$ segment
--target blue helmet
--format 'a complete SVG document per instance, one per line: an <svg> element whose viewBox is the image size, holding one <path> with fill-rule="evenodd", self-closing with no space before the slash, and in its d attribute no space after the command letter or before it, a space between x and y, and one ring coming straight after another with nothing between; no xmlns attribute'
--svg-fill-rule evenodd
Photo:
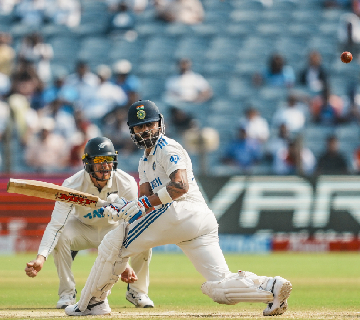
<svg viewBox="0 0 360 320"><path fill-rule="evenodd" d="M127 123L129 127L132 139L137 146L141 148L150 148L154 146L158 138L160 133L165 133L165 127L163 117L155 103L151 101L147 100L141 100L136 102L131 105L128 111L128 121ZM150 129L149 135L150 134L149 138L145 139L138 134L135 135L133 128L136 126L152 122L158 122L160 130L155 131L157 132L152 133Z"/></svg>

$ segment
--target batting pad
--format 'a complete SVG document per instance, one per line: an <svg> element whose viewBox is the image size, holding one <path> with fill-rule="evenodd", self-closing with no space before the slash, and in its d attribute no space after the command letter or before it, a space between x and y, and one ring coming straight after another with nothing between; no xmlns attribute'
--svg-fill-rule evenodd
<svg viewBox="0 0 360 320"><path fill-rule="evenodd" d="M81 297L78 303L78 306L81 311L85 311L92 297L94 297L103 300L108 296L112 287L118 280L122 272L126 269L128 258L120 258L120 252L124 238L126 234L126 229L127 223L119 223L119 226L106 234L98 248L98 255L92 268L89 276L81 293Z"/></svg>
<svg viewBox="0 0 360 320"><path fill-rule="evenodd" d="M273 301L273 294L269 291L263 290L259 288L259 282L245 276L246 272L240 271L240 272L224 279L220 281L208 281L203 284L201 288L202 292L207 295L211 298L216 302L220 304L225 304L232 305L236 304L240 302L261 302L268 303Z"/></svg>

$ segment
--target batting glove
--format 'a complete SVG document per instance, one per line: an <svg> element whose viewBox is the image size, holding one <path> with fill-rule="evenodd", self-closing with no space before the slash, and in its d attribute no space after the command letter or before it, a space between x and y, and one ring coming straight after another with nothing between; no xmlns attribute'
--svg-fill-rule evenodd
<svg viewBox="0 0 360 320"><path fill-rule="evenodd" d="M120 213L122 212L123 213L122 218L131 223L144 215L145 215L147 209L151 208L152 206L146 196L143 196L138 199L138 201L134 201L127 203L122 209L121 207Z"/></svg>
<svg viewBox="0 0 360 320"><path fill-rule="evenodd" d="M111 203L110 204L101 208L100 207L100 212L103 216L108 218L108 220L117 221L121 219L122 219L120 212L120 209L125 206L128 202L125 198L120 197L116 194L110 194L107 198L107 202Z"/></svg>

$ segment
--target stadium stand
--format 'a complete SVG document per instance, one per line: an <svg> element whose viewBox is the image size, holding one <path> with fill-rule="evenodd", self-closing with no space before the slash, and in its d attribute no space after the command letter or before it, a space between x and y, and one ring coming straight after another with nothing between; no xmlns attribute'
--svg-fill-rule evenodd
<svg viewBox="0 0 360 320"><path fill-rule="evenodd" d="M47 43L51 44L54 51L51 67L54 75L58 70L72 71L76 61L80 59L87 61L93 72L99 64L111 65L121 59L128 59L133 64L132 72L141 80L141 99L153 99L167 113L167 106L162 100L165 79L176 72L174 66L177 59L181 57L189 57L193 62L193 69L206 77L211 84L214 92L213 100L206 104L190 108L197 116L201 126L211 126L219 131L222 145L227 145L238 124L239 117L250 102L254 103L264 118L270 123L276 109L286 98L289 88L278 88L265 85L254 87L252 80L253 75L264 70L270 55L276 52L284 54L287 62L294 70L296 74L304 67L309 50L316 49L321 53L333 92L348 101L349 86L358 83L359 63L356 59L349 65L341 64L337 33L340 17L350 10L335 8L323 8L320 1L312 0L275 0L271 1L249 0L202 0L205 13L204 23L192 26L174 23L166 23L155 18L154 8L150 7L136 14L136 25L133 33L114 38L108 34L110 14L104 1L96 0L83 0L81 22L79 26L72 28L50 24L46 24L39 30ZM329 131L339 135L340 147L345 153L350 163L359 135L358 123L340 124L336 127L323 127L308 121L304 133L304 142L316 155L320 153L318 140L324 140ZM14 40L12 46L16 49L22 38L32 30L13 20L11 15L1 15L0 26L1 31L10 33ZM14 133L13 138L16 152L13 156L15 165L10 169L19 172L32 172L24 163L21 144ZM220 152L214 152L210 155L212 172L226 172L219 161ZM138 163L131 158L137 159L138 154L121 157L127 170L136 171ZM271 174L270 167L260 163L258 172ZM306 89L296 84L294 88L306 95L312 95ZM8 170L3 163L2 171Z"/></svg>

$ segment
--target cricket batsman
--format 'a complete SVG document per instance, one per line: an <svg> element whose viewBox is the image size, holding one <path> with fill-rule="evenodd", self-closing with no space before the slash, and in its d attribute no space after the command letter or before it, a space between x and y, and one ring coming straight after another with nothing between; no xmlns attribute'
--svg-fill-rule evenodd
<svg viewBox="0 0 360 320"><path fill-rule="evenodd" d="M30 277L35 277L42 267L49 254L53 253L59 279L59 288L58 292L59 298L55 308L64 308L76 302L75 280L71 268L73 261L77 252L84 249L97 248L106 234L117 227L119 223L116 219L110 220L103 216L99 209L95 210L90 208L57 201L51 216L51 220L47 226L41 241L36 258L28 263L25 269L26 274ZM138 186L134 178L118 168L117 155L112 142L106 137L96 137L87 142L82 159L84 164L84 169L76 173L64 181L63 186L95 195L101 199L111 202L113 198L125 197L131 201L137 201L138 195ZM149 248L141 251L131 259L132 269L128 264L122 272L121 280L129 284L126 299L138 307L154 307L153 301L148 297L149 275L149 265L151 257L151 249Z"/></svg>
<svg viewBox="0 0 360 320"><path fill-rule="evenodd" d="M131 201L119 198L104 209L104 215L110 219L120 221L120 225L105 236L98 249L98 256L82 291L79 303L66 307L65 314L73 316L110 314L111 310L105 301L111 289L125 269L129 258L153 247L168 244L177 244L199 272L206 280L201 287L202 292L218 303L231 305L241 302L262 302L268 305L262 313L266 316L281 315L288 309L287 301L293 286L289 281L279 276L272 277L260 276L248 271L239 271L233 274L229 269L219 244L218 231L218 224L214 215L207 205L199 189L193 174L191 160L187 153L178 142L165 136L165 129L163 116L153 102L147 100L136 102L130 106L128 113L128 124L134 144L146 150L139 162L140 199ZM140 213L142 217L131 224L125 223Z"/></svg>

